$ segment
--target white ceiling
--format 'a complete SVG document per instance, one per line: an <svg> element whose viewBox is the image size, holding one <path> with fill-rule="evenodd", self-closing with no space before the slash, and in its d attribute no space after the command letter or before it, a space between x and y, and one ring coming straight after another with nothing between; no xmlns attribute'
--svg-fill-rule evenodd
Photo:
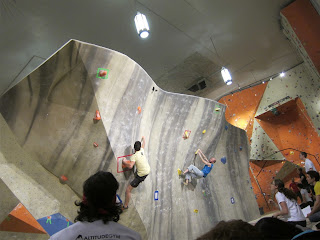
<svg viewBox="0 0 320 240"><path fill-rule="evenodd" d="M140 64L160 87L169 91L192 94L187 88L201 79L205 79L207 88L195 94L217 99L224 94L292 67L302 61L281 30L279 21L281 9L292 1L286 0L129 0L0 0L1 15L0 22L0 95L24 77L70 39L75 39L95 44L118 51L125 54ZM148 20L151 31L148 39L142 39L138 37L133 20L137 10L145 14ZM234 83L228 87L224 84L219 72L221 66L227 66L232 74Z"/></svg>

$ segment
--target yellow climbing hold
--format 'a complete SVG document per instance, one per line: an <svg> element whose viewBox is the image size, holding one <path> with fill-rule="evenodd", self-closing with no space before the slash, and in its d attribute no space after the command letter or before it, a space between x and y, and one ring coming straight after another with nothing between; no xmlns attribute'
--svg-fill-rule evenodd
<svg viewBox="0 0 320 240"><path fill-rule="evenodd" d="M194 209L194 212L197 213L198 213L198 209Z"/></svg>
<svg viewBox="0 0 320 240"><path fill-rule="evenodd" d="M195 153L195 155L197 155L199 150L199 148Z"/></svg>
<svg viewBox="0 0 320 240"><path fill-rule="evenodd" d="M181 169L178 168L177 171L178 171L178 175L181 175L182 173Z"/></svg>
<svg viewBox="0 0 320 240"><path fill-rule="evenodd" d="M206 132L206 130L203 130L202 133L205 134Z"/></svg>
<svg viewBox="0 0 320 240"><path fill-rule="evenodd" d="M221 110L218 106L217 108L216 106L215 111L220 111Z"/></svg>
<svg viewBox="0 0 320 240"><path fill-rule="evenodd" d="M290 155L294 155L294 151L290 151Z"/></svg>

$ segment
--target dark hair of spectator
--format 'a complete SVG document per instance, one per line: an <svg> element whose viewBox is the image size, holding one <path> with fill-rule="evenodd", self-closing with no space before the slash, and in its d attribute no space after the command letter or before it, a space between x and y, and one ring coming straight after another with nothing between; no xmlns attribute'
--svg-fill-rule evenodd
<svg viewBox="0 0 320 240"><path fill-rule="evenodd" d="M302 155L306 158L307 157L307 153L305 152L301 152L301 156Z"/></svg>
<svg viewBox="0 0 320 240"><path fill-rule="evenodd" d="M248 223L241 220L232 220L227 222L223 221L219 222L215 227L205 234L196 239L199 240L231 240L235 239L240 240L245 240L262 239L260 234L255 228L255 227Z"/></svg>
<svg viewBox="0 0 320 240"><path fill-rule="evenodd" d="M297 186L302 189L303 188L304 188L302 184L300 183L298 183Z"/></svg>
<svg viewBox="0 0 320 240"><path fill-rule="evenodd" d="M315 171L311 170L306 173L310 176L311 180L313 178L316 180L314 181L319 181L319 173Z"/></svg>
<svg viewBox="0 0 320 240"><path fill-rule="evenodd" d="M297 169L301 172L299 173L303 173L303 169L301 168Z"/></svg>
<svg viewBox="0 0 320 240"><path fill-rule="evenodd" d="M288 199L297 201L297 195L292 191L284 187L284 185L283 181L279 179L275 179L274 181L276 187L277 186L278 191L284 194Z"/></svg>
<svg viewBox="0 0 320 240"><path fill-rule="evenodd" d="M83 187L83 201L76 201L75 205L81 207L78 211L78 215L75 219L74 222L80 221L93 222L97 220L103 220L104 223L111 221L117 222L119 219L119 215L121 211L121 208L119 204L116 204L116 191L118 190L119 184L111 172L107 172L100 171L90 177L84 182Z"/></svg>
<svg viewBox="0 0 320 240"><path fill-rule="evenodd" d="M283 221L279 219L270 217L266 217L261 219L255 224L255 228L262 234L265 240L284 239L284 240L288 239L289 240L295 236L303 231L289 223Z"/></svg>
<svg viewBox="0 0 320 240"><path fill-rule="evenodd" d="M140 141L136 141L134 145L135 152L136 151L140 151L141 147L141 142Z"/></svg>

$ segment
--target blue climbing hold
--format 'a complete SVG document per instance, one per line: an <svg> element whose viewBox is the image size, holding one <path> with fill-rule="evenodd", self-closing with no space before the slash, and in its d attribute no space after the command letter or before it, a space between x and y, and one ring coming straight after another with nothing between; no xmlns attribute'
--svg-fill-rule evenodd
<svg viewBox="0 0 320 240"><path fill-rule="evenodd" d="M222 163L225 164L226 164L226 157L222 157L221 160Z"/></svg>
<svg viewBox="0 0 320 240"><path fill-rule="evenodd" d="M228 126L226 124L225 126L225 130L228 130Z"/></svg>
<svg viewBox="0 0 320 240"><path fill-rule="evenodd" d="M159 199L158 198L159 193L160 192L156 191L154 193L154 199L155 201Z"/></svg>
<svg viewBox="0 0 320 240"><path fill-rule="evenodd" d="M231 198L230 201L231 199L231 204L234 204L235 202L235 200L232 196Z"/></svg>
<svg viewBox="0 0 320 240"><path fill-rule="evenodd" d="M239 148L241 152L243 148L242 147L241 145Z"/></svg>

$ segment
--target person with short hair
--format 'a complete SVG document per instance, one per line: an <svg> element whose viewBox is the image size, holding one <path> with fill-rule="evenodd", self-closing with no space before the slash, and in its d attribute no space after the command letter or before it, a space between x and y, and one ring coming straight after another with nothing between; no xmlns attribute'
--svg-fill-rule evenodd
<svg viewBox="0 0 320 240"><path fill-rule="evenodd" d="M198 149L197 152L200 157L202 161L205 165L202 170L198 169L196 166L192 165L191 165L182 173L185 175L185 179L184 183L186 186L190 182L192 178L197 178L197 179L201 178L205 178L210 172L212 170L213 166L216 161L217 160L213 157L208 160L205 155L204 155L200 149Z"/></svg>
<svg viewBox="0 0 320 240"><path fill-rule="evenodd" d="M283 181L279 179L275 179L271 184L271 191L276 191L276 195L275 196L279 206L280 209L281 210L273 214L273 217L283 216L287 221L288 222L294 225L298 224L299 225L303 227L306 227L306 219L302 212L302 211L297 202L297 198L296 194L292 191L284 187L284 185Z"/></svg>
<svg viewBox="0 0 320 240"><path fill-rule="evenodd" d="M298 168L297 171L299 175L300 179L300 181L306 190L309 186L310 186L307 181L306 178L305 173L304 175L303 170L302 168Z"/></svg>
<svg viewBox="0 0 320 240"><path fill-rule="evenodd" d="M316 171L316 169L313 163L310 159L307 158L307 153L305 152L301 152L299 156L300 160L305 161L305 171L306 173L311 170Z"/></svg>
<svg viewBox="0 0 320 240"><path fill-rule="evenodd" d="M86 239L108 239L141 240L140 234L116 222L120 219L121 208L120 205L116 203L116 193L119 187L119 184L111 172L107 172L99 171L86 180L83 185L83 197L82 201L76 201L75 205L81 207L78 211L78 216L74 219L75 223L51 236L49 240L56 240L61 239L65 240Z"/></svg>
<svg viewBox="0 0 320 240"><path fill-rule="evenodd" d="M221 221L213 228L208 232L201 236L196 239L199 240L235 240L233 239L242 240L253 240L262 239L262 236L255 227L248 223L243 221L244 220L231 220L229 221Z"/></svg>
<svg viewBox="0 0 320 240"><path fill-rule="evenodd" d="M290 239L297 235L297 234L302 233L301 229L289 223L273 217L265 217L261 219L255 224L255 228L262 234L263 238L260 239L264 239L267 240L282 239Z"/></svg>
<svg viewBox="0 0 320 240"><path fill-rule="evenodd" d="M297 185L300 191L300 193L303 199L302 204L301 202L300 206L302 209L308 206L312 207L313 206L313 202L311 197L310 196L308 192L304 187L303 185L299 183L298 185Z"/></svg>
<svg viewBox="0 0 320 240"><path fill-rule="evenodd" d="M136 141L134 145L134 147L135 153L131 156L130 160L127 160L126 158L122 161L126 168L132 169L134 165L136 165L137 173L136 171L135 177L128 186L126 190L125 201L124 206L123 204L123 209L128 209L128 205L131 197L131 193L132 189L138 187L139 184L144 181L150 172L150 166L147 160L144 150L146 141L144 136L143 135L140 143L140 141Z"/></svg>
<svg viewBox="0 0 320 240"><path fill-rule="evenodd" d="M319 173L315 171L308 171L306 176L307 180L310 185L314 186L315 195L316 197L314 205L312 210L307 216L311 222L315 222L320 221L320 186L319 177Z"/></svg>

